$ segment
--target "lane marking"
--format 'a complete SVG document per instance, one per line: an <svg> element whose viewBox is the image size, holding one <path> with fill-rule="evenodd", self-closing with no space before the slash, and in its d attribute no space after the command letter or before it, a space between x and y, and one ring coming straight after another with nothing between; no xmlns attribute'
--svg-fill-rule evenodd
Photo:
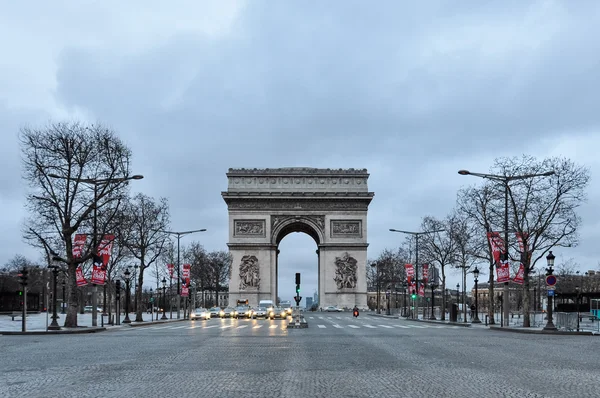
<svg viewBox="0 0 600 398"><path fill-rule="evenodd" d="M360 326L352 325L348 325L348 327L356 329L361 327Z"/></svg>
<svg viewBox="0 0 600 398"><path fill-rule="evenodd" d="M239 329L240 329L248 327L248 325L241 325L236 328Z"/></svg>
<svg viewBox="0 0 600 398"><path fill-rule="evenodd" d="M257 329L262 327L264 325L257 325L252 327L254 328L252 329Z"/></svg>
<svg viewBox="0 0 600 398"><path fill-rule="evenodd" d="M342 326L335 324L333 324L333 327L338 328L342 328Z"/></svg>
<svg viewBox="0 0 600 398"><path fill-rule="evenodd" d="M205 329L217 327L219 325L212 325L208 326L204 326L203 328Z"/></svg>
<svg viewBox="0 0 600 398"><path fill-rule="evenodd" d="M224 329L229 328L233 326L234 325L225 325L220 327L222 329Z"/></svg>
<svg viewBox="0 0 600 398"><path fill-rule="evenodd" d="M403 325L393 325L394 327L407 329L408 328L410 327Z"/></svg>
<svg viewBox="0 0 600 398"><path fill-rule="evenodd" d="M276 328L280 325L270 325L269 328L272 329Z"/></svg>
<svg viewBox="0 0 600 398"><path fill-rule="evenodd" d="M377 325L377 326L385 328L392 328L392 326L384 325Z"/></svg>
<svg viewBox="0 0 600 398"><path fill-rule="evenodd" d="M370 325L363 325L364 327L369 328L378 328L376 326Z"/></svg>
<svg viewBox="0 0 600 398"><path fill-rule="evenodd" d="M318 326L317 324L318 328L326 328L326 326L324 325L319 324Z"/></svg>
<svg viewBox="0 0 600 398"><path fill-rule="evenodd" d="M423 329L423 328L427 328L427 326L417 325L406 325L409 327Z"/></svg>

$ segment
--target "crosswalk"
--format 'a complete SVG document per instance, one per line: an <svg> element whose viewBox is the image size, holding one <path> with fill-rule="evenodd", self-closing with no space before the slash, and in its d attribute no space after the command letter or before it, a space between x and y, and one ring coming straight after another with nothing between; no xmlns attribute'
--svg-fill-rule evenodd
<svg viewBox="0 0 600 398"><path fill-rule="evenodd" d="M399 329L460 329L460 327L451 325L420 324L403 324L392 322L378 324L364 323L365 321L346 324L339 322L332 321L326 324L315 320L309 321L310 327L320 329L350 329L354 330L361 329L371 330L378 329L382 330ZM282 330L288 329L285 322L271 324L267 323L253 324L241 323L243 324L233 323L225 324L221 323L217 324L198 323L181 325L182 324L162 324L154 326L144 327L143 330L154 331L179 330L210 329L221 330L256 330L260 329L271 330L277 329ZM141 330L138 328L124 329L124 331Z"/></svg>

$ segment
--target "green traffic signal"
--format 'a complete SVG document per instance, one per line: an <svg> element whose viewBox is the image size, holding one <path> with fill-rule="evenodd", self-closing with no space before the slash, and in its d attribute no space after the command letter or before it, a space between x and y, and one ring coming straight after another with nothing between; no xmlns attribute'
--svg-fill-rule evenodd
<svg viewBox="0 0 600 398"><path fill-rule="evenodd" d="M417 295L413 293L411 296L412 299L415 300L417 296Z"/></svg>

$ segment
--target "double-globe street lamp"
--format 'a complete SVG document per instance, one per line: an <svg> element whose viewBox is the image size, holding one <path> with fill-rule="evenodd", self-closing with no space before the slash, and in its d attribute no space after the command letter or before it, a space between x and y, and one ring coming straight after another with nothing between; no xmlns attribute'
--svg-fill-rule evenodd
<svg viewBox="0 0 600 398"><path fill-rule="evenodd" d="M113 184L118 184L126 182L130 180L139 180L144 178L143 175L135 175L122 177L94 179L92 178L72 178L50 173L49 172L48 177L66 180L84 184L92 185L94 189L93 214L93 253L97 254L98 236L97 217L98 191L98 187ZM97 326L97 285L92 283L92 326ZM103 297L104 305L103 312L106 313L106 283L104 283L103 291L104 299ZM103 327L104 321L103 316L101 321Z"/></svg>
<svg viewBox="0 0 600 398"><path fill-rule="evenodd" d="M52 323L48 326L48 330L62 330L57 321L58 317L57 312L57 282L58 274L61 268L56 264L47 266L52 269L53 278L52 282L53 286L52 302ZM52 259L55 261L56 263L56 259Z"/></svg>
<svg viewBox="0 0 600 398"><path fill-rule="evenodd" d="M374 261L376 262L371 263L371 267L376 267L376 281L377 279L376 286L376 290L377 310L376 308L377 314L381 314L380 301L380 280L381 276L380 271L380 266L379 261Z"/></svg>
<svg viewBox="0 0 600 398"><path fill-rule="evenodd" d="M161 320L167 320L165 309L166 303L166 280L163 276L162 282L163 298L163 308Z"/></svg>
<svg viewBox="0 0 600 398"><path fill-rule="evenodd" d="M129 317L129 312L130 290L130 282L131 274L128 268L127 267L123 273L123 278L125 281L126 286L125 295L125 318L122 323L131 323L131 321Z"/></svg>
<svg viewBox="0 0 600 398"><path fill-rule="evenodd" d="M207 230L203 228L203 229L194 230L179 232L163 230L159 231L171 235L175 235L177 238L177 319L181 318L180 317L181 303L181 296L180 283L181 279L180 274L180 240L183 236L194 233L200 232L204 232Z"/></svg>
<svg viewBox="0 0 600 398"><path fill-rule="evenodd" d="M553 305L552 301L554 293L554 289L548 289L547 306L547 323L543 330L557 331L557 329L553 322ZM546 257L547 261L547 266L546 273L547 277L553 275L553 270L555 257L550 250L548 256Z"/></svg>
<svg viewBox="0 0 600 398"><path fill-rule="evenodd" d="M554 170L542 173L506 176L471 172L467 170L459 170L457 174L464 175L469 175L495 181L501 182L504 186L505 205L504 206L504 251L502 261L507 263L509 260L509 248L508 244L509 240L509 224L508 201L510 188L508 184L512 181L528 179L539 177L547 177L555 174ZM509 320L509 282L504 282L503 299L503 326L508 326ZM526 256L527 247L524 247Z"/></svg>
<svg viewBox="0 0 600 398"><path fill-rule="evenodd" d="M475 287L475 313L472 319L472 323L481 323L481 322L478 316L478 279L480 271L478 270L477 265L473 271Z"/></svg>
<svg viewBox="0 0 600 398"><path fill-rule="evenodd" d="M417 319L418 319L418 300L419 278L418 274L419 266L419 237L422 235L439 232L443 232L446 230L442 229L428 231L424 231L418 232L408 231L393 229L389 229L390 232L394 232L406 234L411 235L415 237L415 281L417 288L417 302L415 306L415 310ZM424 313L424 318L426 316ZM414 312L413 317L414 319Z"/></svg>

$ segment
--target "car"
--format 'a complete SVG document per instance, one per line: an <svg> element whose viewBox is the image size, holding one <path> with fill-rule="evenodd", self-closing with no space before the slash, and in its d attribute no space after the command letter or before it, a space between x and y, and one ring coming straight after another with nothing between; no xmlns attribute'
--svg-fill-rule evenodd
<svg viewBox="0 0 600 398"><path fill-rule="evenodd" d="M251 318L252 316L252 309L248 306L239 306L235 308L236 314L236 318Z"/></svg>
<svg viewBox="0 0 600 398"><path fill-rule="evenodd" d="M258 318L262 317L263 318L267 318L268 316L267 309L263 307L259 307L254 310L253 311L252 318Z"/></svg>
<svg viewBox="0 0 600 398"><path fill-rule="evenodd" d="M211 318L218 317L220 316L221 308L217 307L212 307L209 311L211 315Z"/></svg>
<svg viewBox="0 0 600 398"><path fill-rule="evenodd" d="M93 311L93 306L85 306L84 308L84 312L88 313L92 313ZM103 312L101 307L97 307L97 311L98 313L102 313Z"/></svg>
<svg viewBox="0 0 600 398"><path fill-rule="evenodd" d="M282 319L286 318L288 315L287 311L283 308L279 307L276 307L270 311L269 312L269 318L273 319L277 318Z"/></svg>
<svg viewBox="0 0 600 398"><path fill-rule="evenodd" d="M211 318L211 314L209 310L202 308L197 308L195 311L191 312L190 317L191 320L197 320L195 319L202 320L207 320Z"/></svg>
<svg viewBox="0 0 600 398"><path fill-rule="evenodd" d="M343 312L343 309L339 308L336 306L329 306L324 310L327 312Z"/></svg>
<svg viewBox="0 0 600 398"><path fill-rule="evenodd" d="M219 316L222 318L233 318L237 317L237 312L234 308L228 307L221 311L220 310Z"/></svg>

